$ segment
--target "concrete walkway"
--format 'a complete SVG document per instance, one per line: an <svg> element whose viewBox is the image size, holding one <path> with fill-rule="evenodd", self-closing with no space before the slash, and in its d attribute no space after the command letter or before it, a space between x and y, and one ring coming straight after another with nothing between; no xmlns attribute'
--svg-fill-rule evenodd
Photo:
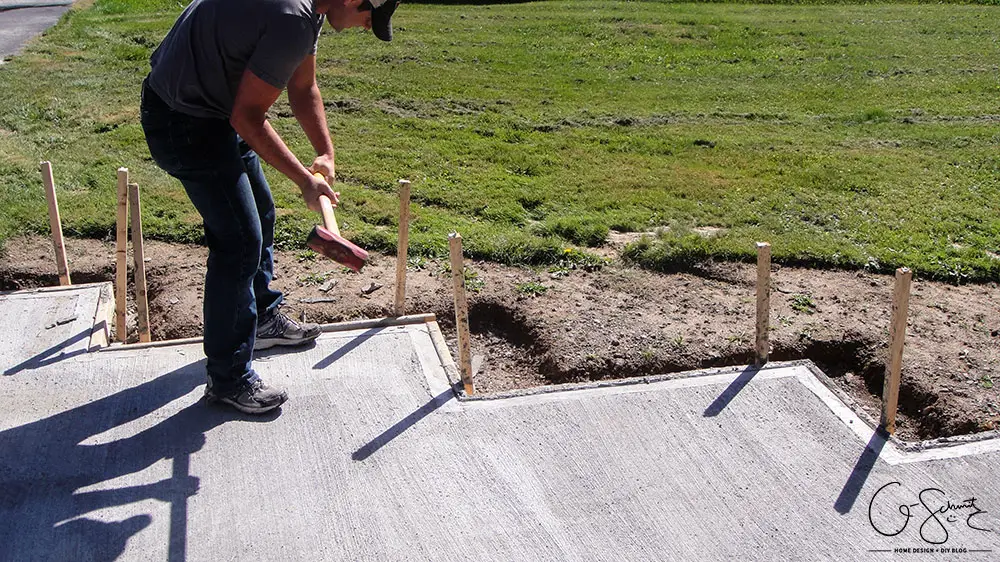
<svg viewBox="0 0 1000 562"><path fill-rule="evenodd" d="M46 30L57 22L62 15L68 10L72 2L57 0L48 1L26 0L0 0L0 63L9 57L18 53L30 39Z"/></svg>
<svg viewBox="0 0 1000 562"><path fill-rule="evenodd" d="M324 334L314 347L295 352L265 354L256 364L263 376L289 389L290 401L275 414L256 419L202 403L204 364L199 343L59 355L47 343L9 358L0 386L0 560L892 560L896 559L995 560L1000 556L1000 483L995 476L1000 454L997 439L977 439L913 450L875 434L807 362L762 369L736 368L487 399L458 399L450 388L451 358L441 350L435 323L421 322L399 326L364 326ZM0 296L0 314L10 317L15 298ZM933 554L893 554L896 549L937 548ZM68 316L59 304L40 317Z"/></svg>

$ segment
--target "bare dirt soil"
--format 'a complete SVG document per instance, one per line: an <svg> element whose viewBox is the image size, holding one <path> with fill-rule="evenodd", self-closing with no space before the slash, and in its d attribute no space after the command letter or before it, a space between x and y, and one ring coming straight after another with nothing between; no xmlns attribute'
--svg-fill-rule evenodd
<svg viewBox="0 0 1000 562"><path fill-rule="evenodd" d="M558 383L652 375L718 366L752 364L755 323L755 268L750 264L706 263L687 273L665 275L629 268L614 260L599 271L519 268L469 261L469 297L473 356L478 356L477 391L494 392ZM1000 291L996 284L955 286L917 280L912 286L897 430L903 439L929 439L997 429L1000 420L1000 330ZM862 272L824 271L776 266L772 267L771 360L812 359L873 417L879 418L881 390L887 355L893 277ZM324 323L393 315L395 256L374 255L360 275L307 252L277 252L275 285L286 293L286 312L295 318ZM144 245L153 340L201 336L203 285L207 250L202 247L149 242ZM454 318L450 273L445 262L412 259L407 279L407 313L435 313L455 355ZM58 284L51 242L42 236L9 240L0 261L0 291ZM114 243L109 241L71 239L66 242L73 283L114 281ZM135 340L135 304L129 304L129 335ZM618 237L606 253L613 258Z"/></svg>

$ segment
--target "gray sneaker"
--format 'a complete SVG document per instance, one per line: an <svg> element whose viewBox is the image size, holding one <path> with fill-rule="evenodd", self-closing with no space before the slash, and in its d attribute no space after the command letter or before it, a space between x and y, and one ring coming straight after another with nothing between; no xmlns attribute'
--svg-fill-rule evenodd
<svg viewBox="0 0 1000 562"><path fill-rule="evenodd" d="M241 389L230 395L218 395L213 392L210 385L206 386L205 397L210 402L219 402L227 404L242 412L250 414L262 414L280 406L288 399L287 394L284 390L270 387L264 383L260 378L252 383L246 385Z"/></svg>
<svg viewBox="0 0 1000 562"><path fill-rule="evenodd" d="M254 346L254 350L260 350L267 349L276 345L291 346L300 345L314 341L321 334L321 328L318 324L308 323L298 323L279 311L277 311L258 325Z"/></svg>

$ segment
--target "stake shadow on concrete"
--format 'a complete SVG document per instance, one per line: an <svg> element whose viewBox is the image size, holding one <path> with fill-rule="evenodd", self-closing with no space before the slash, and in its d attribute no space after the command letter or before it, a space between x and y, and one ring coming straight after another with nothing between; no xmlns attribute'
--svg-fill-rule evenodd
<svg viewBox="0 0 1000 562"><path fill-rule="evenodd" d="M881 425L874 433L858 460L834 505L837 512L843 514L849 513L866 482L889 437Z"/></svg>
<svg viewBox="0 0 1000 562"><path fill-rule="evenodd" d="M152 427L127 438L94 445L83 445L84 441L152 413L201 386L205 380L205 360L172 371L153 380L34 422L0 432L0 509L0 542L3 560L31 560L38 559L71 560L86 552L90 560L111 561L122 555L130 538L153 522L153 514L143 513L115 523L85 517L91 512L115 506L131 505L149 498L171 503L168 553L170 562L186 560L187 528L187 499L198 492L199 479L189 474L190 455L204 447L206 431L231 420L267 421L281 414L275 413L258 419L224 408L208 407L199 400ZM173 460L173 475L168 479L149 484L83 492L78 490L143 470L164 459Z"/></svg>
<svg viewBox="0 0 1000 562"><path fill-rule="evenodd" d="M455 398L455 393L453 389L449 388L431 399L425 404L386 430L352 454L352 461L363 461L408 429L449 401Z"/></svg>
<svg viewBox="0 0 1000 562"><path fill-rule="evenodd" d="M316 370L320 370L324 369L343 357L352 350L356 348L370 338L376 335L384 329L384 326L381 326L368 329L340 347L329 356L316 363L313 368Z"/></svg>
<svg viewBox="0 0 1000 562"><path fill-rule="evenodd" d="M10 376L27 369L35 369L61 361L87 352L87 349L80 349L69 353L58 355L53 355L58 352L80 341L90 338L94 329L90 328L86 328L77 334L70 337L60 343L53 346L18 364L9 368L2 373L6 376Z"/></svg>
<svg viewBox="0 0 1000 562"><path fill-rule="evenodd" d="M747 366L740 374L706 409L703 414L703 417L714 417L721 413L736 396L752 379L759 372L760 368L756 366Z"/></svg>

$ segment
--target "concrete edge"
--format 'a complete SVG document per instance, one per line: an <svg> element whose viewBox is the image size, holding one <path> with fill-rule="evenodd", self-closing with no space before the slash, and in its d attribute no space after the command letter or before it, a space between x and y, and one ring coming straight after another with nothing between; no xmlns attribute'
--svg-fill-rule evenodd
<svg viewBox="0 0 1000 562"><path fill-rule="evenodd" d="M930 440L914 441L903 440L891 434L886 440L902 452L909 453L918 453L987 442L991 440L997 440L997 445L1000 446L1000 431L993 430L949 437L943 437ZM843 390L837 386L835 382L812 362L808 361L805 366L814 379L819 382L852 412L855 417L867 427L863 434L858 434L867 442L871 439L880 426L880 422L858 405L856 401ZM808 385L808 381L803 380L803 384ZM820 394L814 390L817 395L823 398Z"/></svg>
<svg viewBox="0 0 1000 562"><path fill-rule="evenodd" d="M38 8L63 7L72 6L75 0L44 0L35 2L27 1L9 4L0 4L0 12L23 9Z"/></svg>
<svg viewBox="0 0 1000 562"><path fill-rule="evenodd" d="M642 385L646 385L666 381L715 375L720 375L736 373L755 367L744 365L742 366L730 366L637 377L577 383L565 383L561 384L468 396L463 393L460 399L469 402L499 400L552 393ZM765 364L759 371L765 371L796 366L809 361L807 360L784 362L773 362Z"/></svg>
<svg viewBox="0 0 1000 562"><path fill-rule="evenodd" d="M885 437L881 432L876 437L878 423L809 359L784 362L771 362L760 368L754 375L754 379L794 377L824 403L839 420L857 436L861 443L869 444L882 438L886 445L879 458L892 465L945 459L996 451L1000 451L1000 431L991 431L961 436L922 441L905 441L893 436ZM572 383L470 396L456 392L458 400L468 407L494 407L515 406L522 403L564 399L579 394L618 392L625 393L642 391L644 386L667 383L676 388L706 384L731 382L732 376L756 367L745 365L705 369L625 379L579 383ZM777 372L780 369L792 369L786 373Z"/></svg>
<svg viewBox="0 0 1000 562"><path fill-rule="evenodd" d="M440 330L435 320L429 320L422 326L413 326L408 329L413 347L423 370L425 381L432 401L436 402L440 411L456 412L461 410L461 406L455 399L459 392L458 387L452 383L448 373L449 369L454 369L454 365L449 354L442 357L435 334L440 335Z"/></svg>
<svg viewBox="0 0 1000 562"><path fill-rule="evenodd" d="M11 296L15 296L19 294L30 294L56 292L69 291L98 287L111 284L111 281L97 281L99 282L43 287L25 289L19 289L8 291L0 291L0 297Z"/></svg>
<svg viewBox="0 0 1000 562"><path fill-rule="evenodd" d="M420 324L430 321L436 321L434 313L426 313L393 317L389 317L374 319L366 319L321 325L322 332L327 333L367 329L378 327L383 327ZM185 345L203 342L202 337L129 344L113 343L99 350L103 352L114 351L126 351L150 348L168 347L178 345Z"/></svg>
<svg viewBox="0 0 1000 562"><path fill-rule="evenodd" d="M86 348L86 352L96 352L109 346L111 342L111 328L115 314L115 307L112 282L106 281L100 281L91 283L75 284L8 291L0 291L0 297L16 297L20 295L28 295L83 291L98 289L97 302L91 320L90 334Z"/></svg>
<svg viewBox="0 0 1000 562"><path fill-rule="evenodd" d="M461 383L461 377L442 332L435 318L434 319L427 321L427 328L445 375L447 384L453 389L458 399L463 401L469 397L464 393L464 387Z"/></svg>

